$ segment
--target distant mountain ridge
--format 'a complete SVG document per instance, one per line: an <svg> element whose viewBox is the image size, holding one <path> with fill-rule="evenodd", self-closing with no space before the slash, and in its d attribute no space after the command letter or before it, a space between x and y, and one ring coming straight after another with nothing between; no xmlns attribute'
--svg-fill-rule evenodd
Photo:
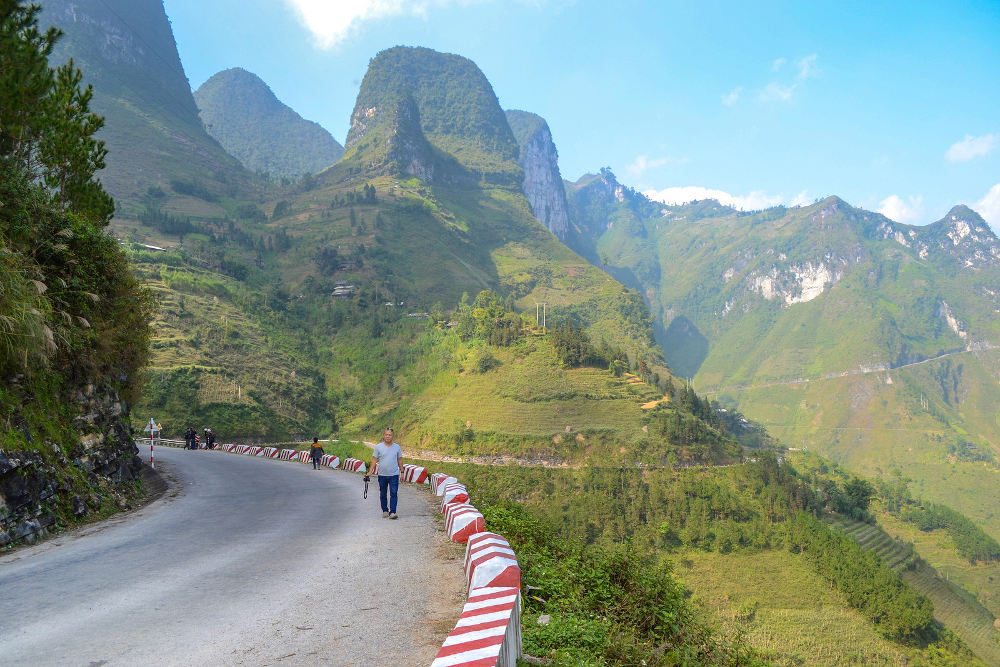
<svg viewBox="0 0 1000 667"><path fill-rule="evenodd" d="M184 182L183 189L227 196L251 190L251 175L205 132L180 60L168 19L160 0L52 0L45 2L40 25L55 25L65 32L49 60L58 64L72 57L85 74L85 81L95 86L91 109L105 117L105 125L99 136L108 147L107 167L99 175L106 188L121 204L139 201L153 185L169 192L172 182Z"/></svg>
<svg viewBox="0 0 1000 667"><path fill-rule="evenodd" d="M315 173L335 163L343 155L344 149L328 132L317 123L303 119L299 114L278 100L267 84L256 75L241 68L232 68L217 73L200 86L193 94L207 132L248 169L281 177L295 178L307 173Z"/></svg>
<svg viewBox="0 0 1000 667"><path fill-rule="evenodd" d="M940 220L923 227L901 224L832 196L808 206L743 213L709 200L674 206L658 203L619 183L610 169L566 186L571 222L569 245L648 299L659 341L674 372L693 379L695 386L765 424L781 441L809 447L869 474L894 464L924 484L927 497L956 504L1000 534L994 506L972 491L984 483L981 461L1000 461L1000 423L994 418L1000 394L1000 242L979 215L959 204Z"/></svg>

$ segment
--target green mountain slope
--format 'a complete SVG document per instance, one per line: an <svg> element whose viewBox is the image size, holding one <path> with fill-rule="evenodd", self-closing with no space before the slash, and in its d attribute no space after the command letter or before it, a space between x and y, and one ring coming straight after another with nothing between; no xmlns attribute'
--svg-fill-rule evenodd
<svg viewBox="0 0 1000 667"><path fill-rule="evenodd" d="M1000 310L1000 243L978 215L966 207L956 207L944 219L925 227L902 225L832 197L807 207L742 214L709 201L675 207L658 204L619 184L609 171L567 186L573 223L572 246L647 297L671 368L694 379L697 387L759 420L788 445L815 448L859 471L898 466L923 484L921 495L939 502L950 501L1000 535L996 503L980 492L995 479L994 457L1000 438L1000 423L997 419Z"/></svg>
<svg viewBox="0 0 1000 667"><path fill-rule="evenodd" d="M532 448L563 432L608 432L598 416L611 414L630 425L613 439L641 433L650 416L638 406L664 395L650 386L647 397L621 386L608 371L608 351L598 372L610 384L596 388L588 371L562 369L541 326L538 353L495 351L504 369L475 383L517 382L532 369L515 358L526 354L566 381L566 387L548 398L513 397L513 403L531 404L529 420L486 419L441 396L441 388L467 382L462 374L479 351L477 342L436 333L435 325L452 317L464 296L492 289L525 315L518 327L533 329L536 306L549 325L570 319L584 326L595 349L617 350L638 371L650 382L664 384L669 376L653 337L648 310L640 297L565 247L535 218L521 189L522 171L516 160L518 146L487 80L469 60L424 49L399 48L375 57L361 87L357 109L375 109L370 116L356 112L345 158L314 178L300 182L261 206L223 200L224 214L146 215L142 227L166 253L132 250L144 274L162 296L149 393L143 408L176 425L189 417L224 425L224 434L272 437L334 428L335 423L357 433L391 418L407 434L437 449L436 432L456 433L458 423L473 420L480 433L509 443L528 436ZM578 416L568 425L561 413ZM344 299L333 297L339 282ZM622 414L622 398L632 401Z"/></svg>
<svg viewBox="0 0 1000 667"><path fill-rule="evenodd" d="M343 147L319 124L304 119L293 110L280 102L266 84L257 76L240 68L233 68L214 74L193 93L201 118L209 134L218 141L227 152L237 158L247 169L280 177L297 178L304 174L317 172L335 163L343 154Z"/></svg>
<svg viewBox="0 0 1000 667"><path fill-rule="evenodd" d="M66 33L51 56L52 64L65 62L70 56L85 71L85 81L95 87L91 109L105 117L105 125L99 136L108 147L107 167L99 175L106 189L117 199L120 206L141 200L150 187L157 187L177 200L196 192L204 198L218 198L248 191L252 176L205 132L176 49L170 25L161 2L152 0L53 0L45 3L40 24L57 26Z"/></svg>

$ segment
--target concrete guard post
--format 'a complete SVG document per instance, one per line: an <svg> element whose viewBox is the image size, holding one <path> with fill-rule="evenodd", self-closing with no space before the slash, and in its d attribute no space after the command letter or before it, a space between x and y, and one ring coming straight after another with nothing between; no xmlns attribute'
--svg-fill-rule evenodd
<svg viewBox="0 0 1000 667"><path fill-rule="evenodd" d="M485 531L485 521L483 515L473 506L469 504L452 504L448 509L446 516L446 529L451 540L458 543L465 543L472 534Z"/></svg>
<svg viewBox="0 0 1000 667"><path fill-rule="evenodd" d="M521 587L521 571L515 555L508 541L497 533L481 532L472 535L468 538L465 559L465 566L467 582L467 590L489 586Z"/></svg>
<svg viewBox="0 0 1000 667"><path fill-rule="evenodd" d="M452 476L444 473L433 473L431 481L431 489L433 493L439 497L443 495L445 486L452 482L456 483L459 481Z"/></svg>
<svg viewBox="0 0 1000 667"><path fill-rule="evenodd" d="M520 590L513 587L484 587L471 590L461 616L455 628L446 639L431 667L481 667L496 665L500 667L516 667L517 659L521 654L522 644L520 628Z"/></svg>
<svg viewBox="0 0 1000 667"><path fill-rule="evenodd" d="M367 466L363 461L353 458L344 459L344 461L341 468L352 472L365 473L367 472Z"/></svg>
<svg viewBox="0 0 1000 667"><path fill-rule="evenodd" d="M279 454L278 458L281 460L294 460L298 454L298 450L290 449L282 449Z"/></svg>
<svg viewBox="0 0 1000 667"><path fill-rule="evenodd" d="M469 495L465 486L457 482L449 482L446 485L442 494L442 513L444 513L445 509L449 504L469 502Z"/></svg>
<svg viewBox="0 0 1000 667"><path fill-rule="evenodd" d="M425 484L429 483L428 474L426 468L412 464L403 464L403 469L401 479L404 481L419 484Z"/></svg>

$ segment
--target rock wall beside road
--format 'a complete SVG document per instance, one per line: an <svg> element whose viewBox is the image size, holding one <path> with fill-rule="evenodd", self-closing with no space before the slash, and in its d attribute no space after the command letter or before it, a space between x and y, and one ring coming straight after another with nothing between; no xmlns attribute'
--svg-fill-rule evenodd
<svg viewBox="0 0 1000 667"><path fill-rule="evenodd" d="M14 408L8 418L8 426L20 432L19 438L26 446L16 449L0 450L0 547L21 541L32 541L45 534L55 525L82 517L99 508L109 506L123 508L128 504L119 488L122 484L136 479L140 474L142 464L128 424L128 408L115 391L89 382L67 390L57 403L68 407L63 415L48 415L44 423L33 423L21 408ZM35 399L22 389L18 377L8 378L9 391L20 398L20 406Z"/></svg>

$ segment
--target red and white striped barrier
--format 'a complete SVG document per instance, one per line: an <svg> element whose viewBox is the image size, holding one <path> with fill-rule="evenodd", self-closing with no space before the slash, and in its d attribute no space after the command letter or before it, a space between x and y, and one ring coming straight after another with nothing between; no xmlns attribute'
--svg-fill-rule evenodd
<svg viewBox="0 0 1000 667"><path fill-rule="evenodd" d="M298 451L293 449L282 449L279 454L278 458L281 460L293 460L298 456Z"/></svg>
<svg viewBox="0 0 1000 667"><path fill-rule="evenodd" d="M235 451L238 445L231 443L227 443L229 444L224 444L219 447L224 451L231 453Z"/></svg>
<svg viewBox="0 0 1000 667"><path fill-rule="evenodd" d="M472 505L465 503L450 506L446 519L446 529L452 542L465 543L471 535L485 531L485 523L483 515Z"/></svg>
<svg viewBox="0 0 1000 667"><path fill-rule="evenodd" d="M428 483L428 474L426 468L410 464L404 464L401 478L403 481L420 484L423 483Z"/></svg>
<svg viewBox="0 0 1000 667"><path fill-rule="evenodd" d="M367 466L363 461L353 458L348 458L343 461L341 468L353 472L367 473Z"/></svg>
<svg viewBox="0 0 1000 667"><path fill-rule="evenodd" d="M274 447L264 447L261 452L256 455L261 456L267 458L277 458L279 454L279 450Z"/></svg>
<svg viewBox="0 0 1000 667"><path fill-rule="evenodd" d="M431 492L440 497L443 494L444 486L448 481L457 482L457 479L445 473L433 473L430 478Z"/></svg>
<svg viewBox="0 0 1000 667"><path fill-rule="evenodd" d="M321 465L326 466L331 468L335 468L339 467L340 461L339 457L335 455L331 454L324 454L321 458Z"/></svg>
<svg viewBox="0 0 1000 667"><path fill-rule="evenodd" d="M508 587L484 587L471 590L460 618L455 628L446 639L431 667L516 667L517 658L521 655L522 640L520 630L520 593L518 588Z"/></svg>
<svg viewBox="0 0 1000 667"><path fill-rule="evenodd" d="M261 452L263 448L259 446L250 446L245 453L246 455L251 456L257 456Z"/></svg>
<svg viewBox="0 0 1000 667"><path fill-rule="evenodd" d="M297 459L302 463L311 463L311 453L307 450L298 452Z"/></svg>
<svg viewBox="0 0 1000 667"><path fill-rule="evenodd" d="M506 539L495 533L483 532L471 535L468 539L465 558L465 567L468 590L490 586L500 586L520 588L521 582L521 571L514 553Z"/></svg>
<svg viewBox="0 0 1000 667"><path fill-rule="evenodd" d="M233 451L237 454L241 454L242 455L247 453L252 446L246 445L237 445Z"/></svg>
<svg viewBox="0 0 1000 667"><path fill-rule="evenodd" d="M446 507L450 504L457 503L465 503L469 501L469 495L465 486L457 482L450 482L445 485L442 495L442 512L444 512Z"/></svg>

